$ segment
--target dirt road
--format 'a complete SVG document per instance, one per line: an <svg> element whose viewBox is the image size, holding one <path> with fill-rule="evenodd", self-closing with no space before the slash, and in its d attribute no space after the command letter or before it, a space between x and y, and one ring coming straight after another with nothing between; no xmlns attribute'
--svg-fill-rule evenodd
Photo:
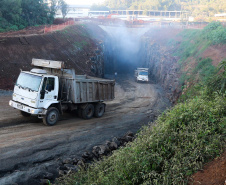
<svg viewBox="0 0 226 185"><path fill-rule="evenodd" d="M56 126L50 127L44 126L41 121L35 118L31 118L27 119L20 117L18 112L10 108L8 105L9 96L4 96L0 97L0 118L0 184L2 185L15 183L24 185L29 184L38 184L44 173L49 172L56 175L57 171L57 160L71 156L79 157L83 152L91 150L93 146L100 144L115 137L120 137L128 131L136 132L145 124L155 119L157 115L170 106L170 102L165 97L163 89L158 85L150 83L148 84L134 82L133 78L128 76L121 76L116 78L116 96L115 100L111 102L107 102L106 112L102 118L94 118L90 120L83 120L72 114L65 114Z"/></svg>

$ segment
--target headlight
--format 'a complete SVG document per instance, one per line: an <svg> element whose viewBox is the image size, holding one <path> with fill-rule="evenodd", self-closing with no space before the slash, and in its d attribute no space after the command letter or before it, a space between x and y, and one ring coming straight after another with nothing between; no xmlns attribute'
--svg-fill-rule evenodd
<svg viewBox="0 0 226 185"><path fill-rule="evenodd" d="M17 94L13 93L13 97L16 97L16 95Z"/></svg>
<svg viewBox="0 0 226 185"><path fill-rule="evenodd" d="M11 101L9 101L9 105L12 106L13 106L13 102Z"/></svg>
<svg viewBox="0 0 226 185"><path fill-rule="evenodd" d="M31 113L34 114L35 110L31 110Z"/></svg>

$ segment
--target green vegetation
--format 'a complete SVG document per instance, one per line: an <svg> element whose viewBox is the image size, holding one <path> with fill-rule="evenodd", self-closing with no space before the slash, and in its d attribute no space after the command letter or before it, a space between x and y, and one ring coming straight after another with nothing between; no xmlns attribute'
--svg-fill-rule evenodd
<svg viewBox="0 0 226 185"><path fill-rule="evenodd" d="M176 0L152 0L154 1L146 0L105 0L105 1L104 5L109 7L112 9L133 9L138 10L136 9L143 10L176 10L180 11L182 10L191 12L193 16L198 17L201 19L204 17L212 17L217 13L224 13L226 8L226 2L223 0L214 0L210 1L206 0L193 1L183 0L184 1Z"/></svg>
<svg viewBox="0 0 226 185"><path fill-rule="evenodd" d="M199 57L200 55L208 46L216 44L222 44L226 43L226 28L223 27L220 22L211 22L202 30L185 30L178 35L182 37L182 41L174 54L175 56L179 56L180 58L179 64L180 62L182 68L190 65L190 70L186 71L183 72L180 79L181 84L183 84L187 81L206 81L210 75L218 73L217 72L216 67L212 65L212 59L208 58L204 59ZM178 43L173 40L170 40L168 44L170 46L178 44ZM192 60L194 62L195 59L195 64L190 64Z"/></svg>
<svg viewBox="0 0 226 185"><path fill-rule="evenodd" d="M58 182L60 184L75 184L79 185L90 184L141 184L187 184L190 175L202 168L203 164L219 155L226 148L226 140L225 136L226 132L226 85L223 89L215 87L216 83L222 87L222 80L225 84L226 71L225 73L226 63L222 62L224 70L221 76L212 76L206 84L198 85L194 87L196 95L192 94L188 94L186 101L177 104L174 108L163 113L156 121L154 126L147 126L142 129L135 140L127 145L127 146L116 151L111 156L93 164L86 170L81 170L77 173ZM207 89L212 89L212 93ZM212 83L212 86L206 86Z"/></svg>
<svg viewBox="0 0 226 185"><path fill-rule="evenodd" d="M67 12L67 6L64 0L51 0L51 4L49 7L47 3L44 3L44 0L0 0L0 32L3 32L12 30L16 31L17 30L23 29L28 26L34 26L46 24L52 24L55 14L57 10L57 5L61 7L64 17Z"/></svg>
<svg viewBox="0 0 226 185"><path fill-rule="evenodd" d="M213 22L209 24L208 23L208 27L207 25L202 32L203 35L204 33L204 37L207 37L205 38L209 40L214 44L221 44L226 43L226 28L222 26L220 22Z"/></svg>

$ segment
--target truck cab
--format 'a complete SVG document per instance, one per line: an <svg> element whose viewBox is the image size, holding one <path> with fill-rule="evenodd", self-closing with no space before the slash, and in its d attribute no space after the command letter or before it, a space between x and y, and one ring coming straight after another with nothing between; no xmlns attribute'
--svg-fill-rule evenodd
<svg viewBox="0 0 226 185"><path fill-rule="evenodd" d="M33 115L43 119L44 125L52 126L56 124L60 116L65 110L70 111L77 111L78 116L84 119L91 119L93 116L98 117L102 117L105 111L106 104L102 102L114 99L114 91L115 81L93 77L89 77L86 75L76 75L74 69L66 69L64 66L64 62L39 59L32 59L32 65L36 67L30 71L22 71L19 76L15 85L12 100L9 101L9 105L16 109L20 110L21 114L26 117Z"/></svg>
<svg viewBox="0 0 226 185"><path fill-rule="evenodd" d="M135 81L140 82L138 81L143 82L149 82L149 77L148 68L137 68L135 71Z"/></svg>
<svg viewBox="0 0 226 185"><path fill-rule="evenodd" d="M31 72L22 71L20 74L14 87L14 92L12 98L13 99L9 102L10 106L11 106L20 110L23 116L36 115L40 116L45 115L45 111L50 105L54 103L58 103L58 97L59 81L57 76L49 75L48 75L46 71L41 69L32 69Z"/></svg>

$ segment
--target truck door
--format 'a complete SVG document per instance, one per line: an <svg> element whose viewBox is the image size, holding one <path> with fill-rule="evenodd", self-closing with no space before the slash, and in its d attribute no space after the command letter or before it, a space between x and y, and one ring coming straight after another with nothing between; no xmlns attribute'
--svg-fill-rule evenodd
<svg viewBox="0 0 226 185"><path fill-rule="evenodd" d="M59 87L58 82L58 78L56 77L44 77L40 93L40 96L39 107L43 107L47 104L46 103L57 101L58 95L58 89Z"/></svg>

